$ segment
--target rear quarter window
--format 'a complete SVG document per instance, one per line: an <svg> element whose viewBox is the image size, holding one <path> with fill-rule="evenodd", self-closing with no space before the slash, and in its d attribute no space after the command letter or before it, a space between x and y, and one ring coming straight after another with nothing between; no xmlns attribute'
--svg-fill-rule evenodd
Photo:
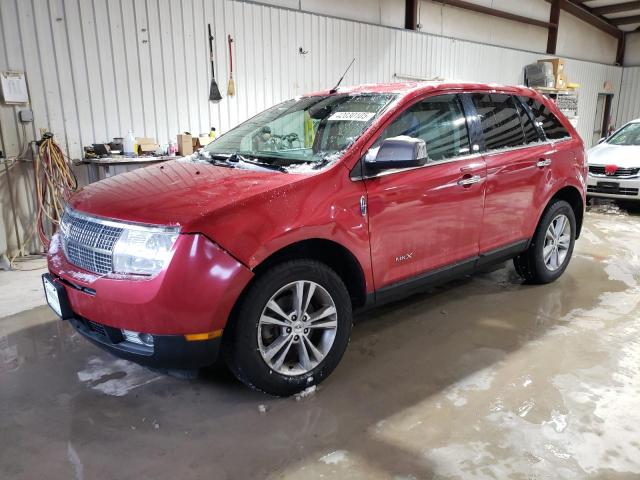
<svg viewBox="0 0 640 480"><path fill-rule="evenodd" d="M548 140L559 140L561 139L570 138L570 134L566 128L561 123L557 117L544 105L532 98L528 97L521 97L524 102L530 109L535 119L536 124L542 128Z"/></svg>

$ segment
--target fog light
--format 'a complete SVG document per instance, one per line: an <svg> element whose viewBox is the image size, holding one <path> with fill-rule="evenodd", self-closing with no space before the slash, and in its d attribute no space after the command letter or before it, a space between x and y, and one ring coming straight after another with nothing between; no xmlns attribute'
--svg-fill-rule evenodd
<svg viewBox="0 0 640 480"><path fill-rule="evenodd" d="M152 335L147 333L139 333L138 336L141 342L146 345L151 346L153 346L154 342L154 339Z"/></svg>
<svg viewBox="0 0 640 480"><path fill-rule="evenodd" d="M147 333L140 333L130 330L122 329L122 332L125 339L130 342L141 345L152 346L154 345L154 339L152 335Z"/></svg>

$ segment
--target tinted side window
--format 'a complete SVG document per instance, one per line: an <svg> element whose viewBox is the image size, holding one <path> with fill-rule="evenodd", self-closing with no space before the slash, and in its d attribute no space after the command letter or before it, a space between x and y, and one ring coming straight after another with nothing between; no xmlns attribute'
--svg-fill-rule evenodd
<svg viewBox="0 0 640 480"><path fill-rule="evenodd" d="M520 121L520 117L515 104L511 96L503 94L494 94L478 93L472 95L473 100L479 115L485 140L485 145L487 150L493 150L519 146L524 144L525 140L522 126Z"/></svg>
<svg viewBox="0 0 640 480"><path fill-rule="evenodd" d="M523 130L525 135L525 140L527 144L533 143L537 142L541 140L539 133L528 114L527 113L521 103L514 98L514 101L516 104L521 118Z"/></svg>
<svg viewBox="0 0 640 480"><path fill-rule="evenodd" d="M523 99L531 110L536 121L537 125L541 126L546 135L547 139L554 140L570 137L569 133L566 129L549 109L545 106L532 98L524 97Z"/></svg>
<svg viewBox="0 0 640 480"><path fill-rule="evenodd" d="M384 139L403 135L422 139L426 142L429 161L436 161L465 155L470 153L470 145L465 114L456 95L442 95L427 99L412 106L404 112L390 125L385 129L373 146L379 146Z"/></svg>

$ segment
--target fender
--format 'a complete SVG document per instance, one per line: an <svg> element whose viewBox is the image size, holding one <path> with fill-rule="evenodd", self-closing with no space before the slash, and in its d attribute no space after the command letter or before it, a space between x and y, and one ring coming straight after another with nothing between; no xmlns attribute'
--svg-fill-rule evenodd
<svg viewBox="0 0 640 480"><path fill-rule="evenodd" d="M586 200L584 191L584 188L581 183L574 180L576 179L571 179L563 182L548 195L542 207L538 209L534 228L529 237L532 238L539 223L550 203L562 190L568 187L574 189L577 195L579 195L581 200L582 214L583 215L586 208ZM576 239L579 238L582 222L582 216L576 215L577 230L576 233Z"/></svg>
<svg viewBox="0 0 640 480"><path fill-rule="evenodd" d="M373 290L373 285L367 217L362 214L360 207L360 198L366 194L364 183L351 181L344 166L337 165L329 170L301 179L295 189L288 185L245 200L241 208L224 208L201 220L194 228L203 233L240 262L253 270L274 254L291 245L312 239L326 240L340 245L352 254L359 264L364 274L367 291Z"/></svg>

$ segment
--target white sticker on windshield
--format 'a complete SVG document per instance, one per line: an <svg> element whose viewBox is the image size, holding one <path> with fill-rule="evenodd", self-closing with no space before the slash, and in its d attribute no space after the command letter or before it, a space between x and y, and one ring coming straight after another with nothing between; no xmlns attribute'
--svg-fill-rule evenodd
<svg viewBox="0 0 640 480"><path fill-rule="evenodd" d="M369 120L374 117L375 113L371 112L344 111L343 111L339 112L334 112L327 120L334 121L360 121L365 122Z"/></svg>

